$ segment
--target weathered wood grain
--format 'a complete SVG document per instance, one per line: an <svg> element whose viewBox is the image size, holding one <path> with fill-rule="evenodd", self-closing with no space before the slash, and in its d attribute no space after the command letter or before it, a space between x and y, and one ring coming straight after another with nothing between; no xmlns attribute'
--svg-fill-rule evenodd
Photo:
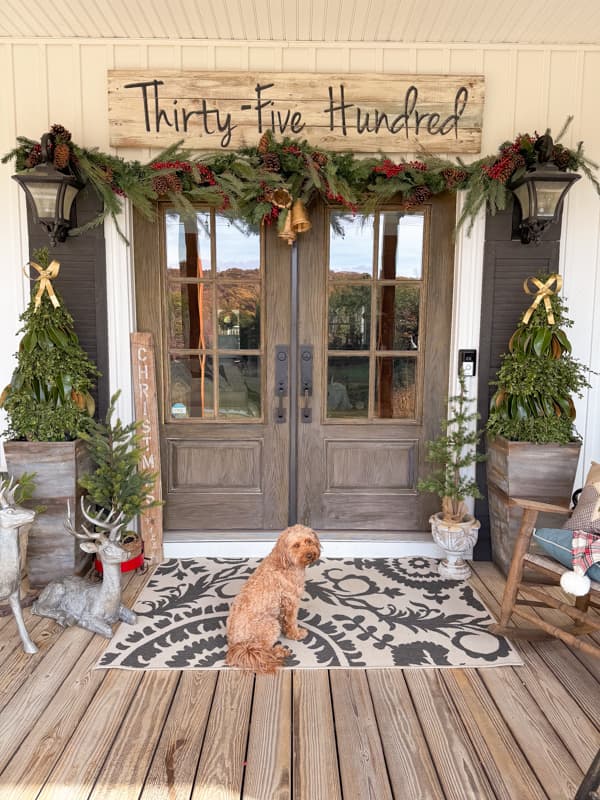
<svg viewBox="0 0 600 800"><path fill-rule="evenodd" d="M413 152L423 145L430 152L480 152L485 78L471 75L390 75L364 73L351 75L321 74L214 72L177 72L173 70L111 70L109 74L109 121L111 145L131 147L165 146L183 138L186 146L198 149L229 149L256 143L263 130L306 138L314 145L336 150L359 152Z"/></svg>
<svg viewBox="0 0 600 800"><path fill-rule="evenodd" d="M244 765L254 681L254 674L248 671L236 670L220 671L212 706L191 800L229 800L240 795L244 770Z"/></svg>
<svg viewBox="0 0 600 800"><path fill-rule="evenodd" d="M256 678L250 727L244 784L244 796L257 800L289 800L292 796L292 783L291 779L292 767L291 738L292 718L292 673L288 671L281 671L274 676L258 675Z"/></svg>
<svg viewBox="0 0 600 800"><path fill-rule="evenodd" d="M469 738L451 697L437 670L412 670L405 670L406 680L434 763L447 800L483 800L483 798L495 798L495 794L482 768L478 754Z"/></svg>
<svg viewBox="0 0 600 800"><path fill-rule="evenodd" d="M143 449L139 469L149 470L155 475L153 485L148 493L148 500L153 501L162 501L160 446L158 417L155 351L151 333L134 332L130 336L134 403L136 420L140 423L140 444ZM144 553L151 563L159 563L163 557L163 513L162 506L155 506L144 511L140 516L140 528L144 545Z"/></svg>
<svg viewBox="0 0 600 800"><path fill-rule="evenodd" d="M337 737L340 772L343 793L344 797L364 798L364 800L385 800L393 797L388 778L385 759L365 673L364 671L338 669L330 671L330 678Z"/></svg>
<svg viewBox="0 0 600 800"><path fill-rule="evenodd" d="M146 778L140 800L186 800L190 797L201 751L206 732L206 727L218 675L217 671L201 671L192 670L183 672L171 707Z"/></svg>
<svg viewBox="0 0 600 800"><path fill-rule="evenodd" d="M366 671L390 780L395 797L417 797L423 800L437 800L444 795L408 690L402 670L387 669Z"/></svg>
<svg viewBox="0 0 600 800"><path fill-rule="evenodd" d="M327 672L323 670L302 670L294 673L293 680L293 797L297 800L313 800L313 798L326 798L330 800L341 800L342 797L336 747L336 737L329 681Z"/></svg>

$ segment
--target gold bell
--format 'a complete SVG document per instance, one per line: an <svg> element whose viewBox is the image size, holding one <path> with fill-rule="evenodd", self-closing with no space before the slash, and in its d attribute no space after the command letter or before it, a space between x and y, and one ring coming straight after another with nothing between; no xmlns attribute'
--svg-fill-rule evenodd
<svg viewBox="0 0 600 800"><path fill-rule="evenodd" d="M293 204L291 212L291 227L295 233L302 233L310 230L312 226L307 214L306 209L302 200L298 199Z"/></svg>
<svg viewBox="0 0 600 800"><path fill-rule="evenodd" d="M289 210L287 213L283 229L278 233L279 237L287 241L288 245L291 245L296 238L296 235L292 227L292 214Z"/></svg>

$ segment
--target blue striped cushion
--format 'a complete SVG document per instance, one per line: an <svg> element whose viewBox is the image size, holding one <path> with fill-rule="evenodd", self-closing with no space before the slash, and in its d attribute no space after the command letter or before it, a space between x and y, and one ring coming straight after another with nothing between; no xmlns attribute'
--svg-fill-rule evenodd
<svg viewBox="0 0 600 800"><path fill-rule="evenodd" d="M568 568L572 568L572 553L571 549L572 541L572 530L542 528L534 531L533 538L547 554ZM593 581L600 582L600 564L595 564L587 571L586 575Z"/></svg>

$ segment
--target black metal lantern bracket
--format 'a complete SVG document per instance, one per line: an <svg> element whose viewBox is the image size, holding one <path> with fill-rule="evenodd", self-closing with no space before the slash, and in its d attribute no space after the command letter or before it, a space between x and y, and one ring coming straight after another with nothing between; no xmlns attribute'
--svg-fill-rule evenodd
<svg viewBox="0 0 600 800"><path fill-rule="evenodd" d="M516 212L513 217L513 238L519 238L523 244L534 243L539 246L543 233L550 224L560 223L564 199L572 184L581 177L578 173L562 171L551 161L554 144L550 134L545 134L536 141L534 147L537 152L537 162L523 173L515 180L509 182L508 186L515 196Z"/></svg>
<svg viewBox="0 0 600 800"><path fill-rule="evenodd" d="M51 158L54 145L54 137L49 132L41 137L41 146L42 162L29 170L17 173L11 177L25 190L28 206L32 213L34 221L45 227L49 235L52 246L65 241L71 227L71 212L74 207L75 198L84 185L79 176L75 174L69 166L62 170L56 169Z"/></svg>

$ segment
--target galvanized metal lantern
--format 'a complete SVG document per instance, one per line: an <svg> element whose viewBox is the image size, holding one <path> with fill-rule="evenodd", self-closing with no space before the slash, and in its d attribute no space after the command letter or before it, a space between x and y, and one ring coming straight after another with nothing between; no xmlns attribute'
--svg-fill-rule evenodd
<svg viewBox="0 0 600 800"><path fill-rule="evenodd" d="M77 195L84 185L80 180L68 167L64 170L58 170L53 166L49 148L53 141L52 134L44 134L41 140L42 163L26 171L18 173L12 176L24 190L35 222L43 225L49 233L51 244L54 248L57 242L65 242L71 225L70 220L72 207Z"/></svg>
<svg viewBox="0 0 600 800"><path fill-rule="evenodd" d="M519 236L523 244L540 243L543 232L551 223L560 221L564 199L572 184L580 178L578 173L561 171L555 164L550 163L553 147L552 138L547 134L538 139L535 145L538 155L537 163L518 178L508 184L520 206L520 219L513 233Z"/></svg>

